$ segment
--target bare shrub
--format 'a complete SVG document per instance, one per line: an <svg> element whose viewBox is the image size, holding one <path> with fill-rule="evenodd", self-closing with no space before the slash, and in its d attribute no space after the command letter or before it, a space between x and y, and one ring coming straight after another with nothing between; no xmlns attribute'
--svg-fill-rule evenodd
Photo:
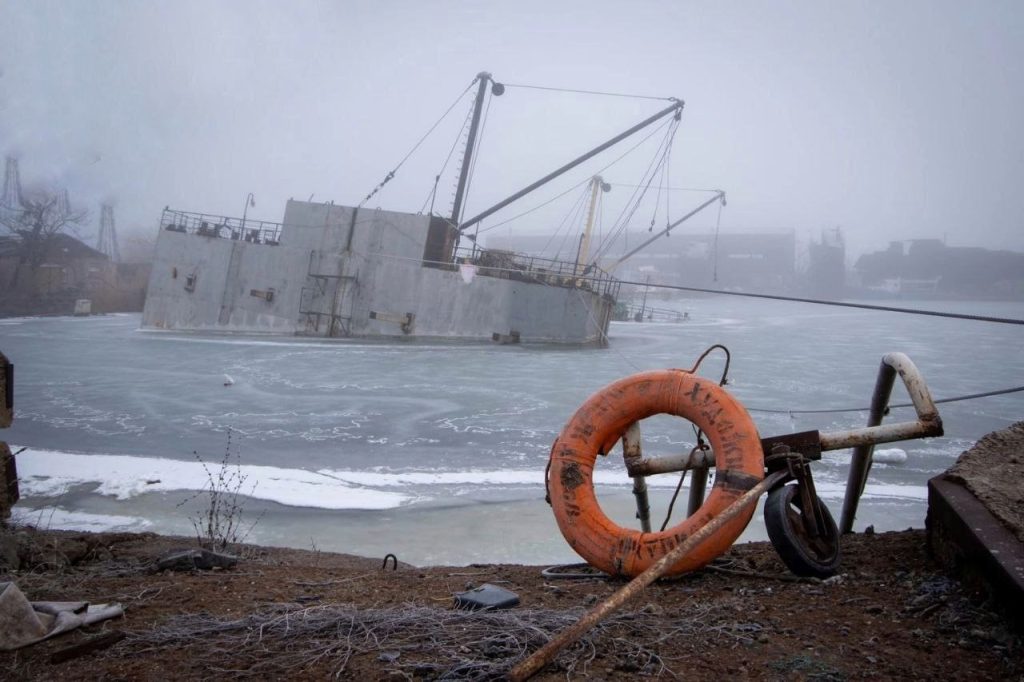
<svg viewBox="0 0 1024 682"><path fill-rule="evenodd" d="M228 429L224 455L216 464L209 466L197 452L193 453L205 471L207 482L203 489L179 503L180 507L205 496L205 504L199 512L189 516L195 530L199 545L204 548L219 551L245 541L262 517L263 513L246 526L243 519L246 502L256 489L257 481L247 486L249 476L242 471L239 449L232 439L232 431Z"/></svg>

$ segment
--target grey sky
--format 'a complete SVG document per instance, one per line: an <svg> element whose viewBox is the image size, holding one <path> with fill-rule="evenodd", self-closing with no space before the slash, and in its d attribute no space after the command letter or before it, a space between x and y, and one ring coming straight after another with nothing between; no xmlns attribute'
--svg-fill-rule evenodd
<svg viewBox="0 0 1024 682"><path fill-rule="evenodd" d="M673 185L723 188L730 194L721 229L729 231L795 230L803 239L842 225L852 252L881 248L891 239L946 236L949 244L1024 250L1024 7L1020 2L516 2L55 2L0 0L0 152L19 155L24 179L61 181L97 214L100 199L116 200L119 231L153 231L163 205L239 216L248 191L258 198L249 216L279 221L288 196L356 204L402 157L480 70L489 70L498 81L680 97L687 103L673 153ZM511 88L493 104L466 214L471 214L663 106L657 102L571 96ZM465 102L369 205L419 211L468 108ZM651 156L640 151L605 174L614 182L634 183ZM502 229L544 231L569 209L562 201L536 219ZM599 163L521 205L522 210L586 177ZM444 179L436 206L450 205L452 180ZM674 214L700 197L680 194L672 197ZM710 211L687 230L706 229L715 223Z"/></svg>

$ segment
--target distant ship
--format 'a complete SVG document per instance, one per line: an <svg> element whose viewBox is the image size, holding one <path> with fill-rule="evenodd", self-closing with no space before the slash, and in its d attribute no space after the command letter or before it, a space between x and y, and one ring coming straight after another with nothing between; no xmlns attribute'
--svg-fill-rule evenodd
<svg viewBox="0 0 1024 682"><path fill-rule="evenodd" d="M505 88L487 73L480 73L471 126L450 217L289 200L281 224L164 209L142 319L142 328L210 332L256 333L326 337L429 339L591 345L604 345L621 283L589 261L583 246L574 263L480 248L467 228L661 118L681 113L683 102L670 97L673 104L469 220L460 218L485 92L501 95ZM594 197L602 182L594 178Z"/></svg>

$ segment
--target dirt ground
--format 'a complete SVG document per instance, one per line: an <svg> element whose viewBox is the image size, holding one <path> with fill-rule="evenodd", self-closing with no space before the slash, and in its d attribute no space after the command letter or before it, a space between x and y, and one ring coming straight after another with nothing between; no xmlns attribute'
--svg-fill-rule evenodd
<svg viewBox="0 0 1024 682"><path fill-rule="evenodd" d="M123 603L126 615L0 657L0 677L8 679L197 679L209 677L387 679L494 679L625 583L620 580L544 576L539 566L502 565L382 569L381 560L309 551L253 547L238 548L241 561L232 569L176 573L151 571L153 560L174 549L195 547L195 540L142 534L91 534L21 530L14 534L25 560L20 569L0 576L15 582L30 600L82 600ZM694 679L1019 679L1024 673L1021 635L977 595L967 594L928 558L924 530L844 537L842 572L826 582L790 576L767 542L736 546L709 569L648 588L640 597L564 653L535 679L633 679L639 676ZM486 582L516 592L521 605L505 611L471 612L454 609L452 595ZM53 654L115 630L126 636L109 648L61 663L50 662Z"/></svg>

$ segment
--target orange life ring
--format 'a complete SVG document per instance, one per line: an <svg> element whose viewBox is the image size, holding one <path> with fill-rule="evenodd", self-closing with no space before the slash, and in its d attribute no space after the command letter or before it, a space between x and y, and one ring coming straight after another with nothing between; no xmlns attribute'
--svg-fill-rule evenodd
<svg viewBox="0 0 1024 682"><path fill-rule="evenodd" d="M561 532L576 552L593 566L612 575L634 576L642 572L764 478L764 464L759 435L748 413L738 401L714 382L680 369L642 372L614 382L591 396L573 415L552 446L548 487L552 506ZM664 413L680 416L694 423L706 434L715 456L715 480L711 492L697 512L677 525L660 532L647 532L621 527L605 516L597 500L593 484L593 470L598 453L608 453L631 424L649 416ZM699 569L728 549L748 524L754 512L753 505L692 550L668 571L668 576Z"/></svg>

